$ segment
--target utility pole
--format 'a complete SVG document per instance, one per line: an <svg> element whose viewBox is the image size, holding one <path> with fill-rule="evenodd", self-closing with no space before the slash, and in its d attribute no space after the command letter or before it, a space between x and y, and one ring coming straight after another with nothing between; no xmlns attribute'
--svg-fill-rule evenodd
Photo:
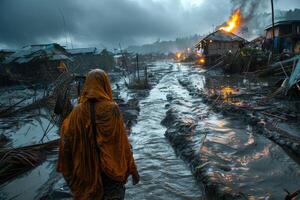
<svg viewBox="0 0 300 200"><path fill-rule="evenodd" d="M272 32L273 46L273 54L275 50L275 31L274 26L275 26L274 11L274 4L273 0L271 0L272 15Z"/></svg>

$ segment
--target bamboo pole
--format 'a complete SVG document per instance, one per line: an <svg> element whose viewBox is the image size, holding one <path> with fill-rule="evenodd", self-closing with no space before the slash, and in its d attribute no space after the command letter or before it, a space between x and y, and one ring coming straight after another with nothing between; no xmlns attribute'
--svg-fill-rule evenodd
<svg viewBox="0 0 300 200"><path fill-rule="evenodd" d="M275 24L274 9L274 4L273 0L271 0L271 4L272 14L272 30L273 44L273 54L275 51L275 29L274 28Z"/></svg>

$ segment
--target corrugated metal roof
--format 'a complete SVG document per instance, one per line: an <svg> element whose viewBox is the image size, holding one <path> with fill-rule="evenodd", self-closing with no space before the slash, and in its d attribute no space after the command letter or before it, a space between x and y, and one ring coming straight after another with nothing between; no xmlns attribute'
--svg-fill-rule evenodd
<svg viewBox="0 0 300 200"><path fill-rule="evenodd" d="M92 54L96 53L97 49L98 48L93 47L91 48L81 48L71 49L67 49L67 52L73 55L78 54Z"/></svg>
<svg viewBox="0 0 300 200"><path fill-rule="evenodd" d="M66 55L67 53L64 48L59 45L54 43L55 44L30 45L22 48L23 49L18 50L14 53L5 59L4 64L8 64L13 62L21 64L30 62L34 59L38 59L45 58L51 60L62 60L71 59Z"/></svg>
<svg viewBox="0 0 300 200"><path fill-rule="evenodd" d="M281 20L283 21L279 21L275 22L274 27L282 25L289 25L295 23L300 23L300 20ZM269 29L272 28L272 25L273 24L269 25L264 29L267 30Z"/></svg>
<svg viewBox="0 0 300 200"><path fill-rule="evenodd" d="M9 49L0 49L0 52L9 53L13 53L17 50Z"/></svg>
<svg viewBox="0 0 300 200"><path fill-rule="evenodd" d="M59 55L54 55L50 58L48 59L51 60L73 60L71 59L65 55L61 55L63 54Z"/></svg>

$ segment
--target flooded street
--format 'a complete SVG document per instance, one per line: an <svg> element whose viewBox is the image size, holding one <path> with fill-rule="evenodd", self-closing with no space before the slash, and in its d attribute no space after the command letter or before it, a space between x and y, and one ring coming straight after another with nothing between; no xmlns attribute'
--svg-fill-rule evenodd
<svg viewBox="0 0 300 200"><path fill-rule="evenodd" d="M170 70L173 71L164 76L154 88L150 92L148 97L140 102L140 106L141 110L138 119L138 123L133 127L131 136L130 137L133 148L135 159L140 172L141 180L140 184L136 186L131 186L131 183L128 184L126 199L181 199L201 199L202 196L200 186L196 184L191 172L183 161L175 155L174 151L164 136L166 129L161 123L166 114L167 95L175 91L185 96L186 91L181 91L176 75L180 72L180 68L174 64Z"/></svg>
<svg viewBox="0 0 300 200"><path fill-rule="evenodd" d="M180 200L189 199L204 199L204 189L208 185L217 185L215 197L224 193L230 193L238 195L243 199L283 199L285 194L284 189L294 191L300 188L300 167L281 147L264 137L253 132L250 125L242 121L240 117L224 116L211 110L209 106L203 102L202 98L194 94L204 89L206 81L201 70L188 65L164 62L155 62L149 71L155 76L153 87L147 94L139 95L140 112L136 122L133 126L129 137L141 178L140 184L132 187L131 178L127 184L126 199L130 200L151 199L176 199ZM34 169L5 184L0 187L0 199L7 200L39 199L47 194L49 199L70 199L64 192L68 192L61 175L55 173L56 155L49 155L46 162ZM29 129L28 125L24 125L16 134L27 134L34 140L41 137L48 123L47 119L39 129L35 121L31 122L35 128ZM119 94L125 99L129 99L139 92L127 89L120 84L122 88ZM27 144L12 137L13 147ZM55 138L52 131L57 132L56 127L51 130L50 138ZM197 171L199 176L192 173L191 168Z"/></svg>

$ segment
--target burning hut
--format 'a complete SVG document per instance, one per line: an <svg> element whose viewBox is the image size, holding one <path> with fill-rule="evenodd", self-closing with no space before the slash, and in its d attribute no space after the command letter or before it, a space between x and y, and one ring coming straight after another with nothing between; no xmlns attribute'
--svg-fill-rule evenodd
<svg viewBox="0 0 300 200"><path fill-rule="evenodd" d="M278 22L274 24L274 32L275 36L274 41L274 49L276 53L281 53L284 51L286 51L294 53L300 53L300 20L289 20L287 21L278 21ZM271 25L265 29L266 31L266 43L265 45L267 49L271 50L273 47L273 26Z"/></svg>
<svg viewBox="0 0 300 200"><path fill-rule="evenodd" d="M230 32L229 32L222 30L218 30L210 34L197 43L195 47L196 49L204 58L200 58L203 59L205 58L205 65L209 65L214 64L215 61L229 53L234 54L247 42L246 40Z"/></svg>
<svg viewBox="0 0 300 200"><path fill-rule="evenodd" d="M55 43L51 44L47 44L33 45L26 46L19 50L9 56L4 60L3 65L0 70L0 75L5 78L1 82L2 85L21 82L28 83L48 83L56 79L63 71L67 70L66 66L67 62L72 60L68 56L68 54L65 49L61 46Z"/></svg>

